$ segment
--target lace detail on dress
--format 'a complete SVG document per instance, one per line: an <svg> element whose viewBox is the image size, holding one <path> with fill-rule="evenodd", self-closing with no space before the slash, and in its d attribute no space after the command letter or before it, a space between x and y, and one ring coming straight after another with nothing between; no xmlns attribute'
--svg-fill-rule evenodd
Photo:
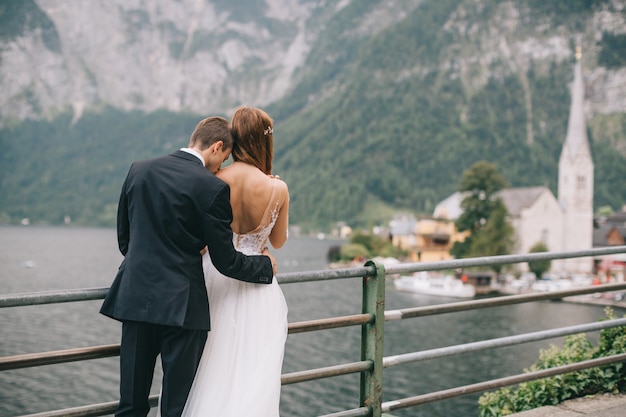
<svg viewBox="0 0 626 417"><path fill-rule="evenodd" d="M270 221L268 225L258 227L254 231L243 234L233 233L233 242L235 249L247 255L254 255L261 254L264 248L271 232L278 217L279 211L279 201L277 200L270 212Z"/></svg>

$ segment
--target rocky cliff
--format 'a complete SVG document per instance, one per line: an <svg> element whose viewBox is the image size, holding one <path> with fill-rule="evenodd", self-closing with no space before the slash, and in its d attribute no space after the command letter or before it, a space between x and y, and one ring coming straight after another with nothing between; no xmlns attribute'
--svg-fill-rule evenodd
<svg viewBox="0 0 626 417"><path fill-rule="evenodd" d="M0 7L3 20L10 21L0 39L0 120L55 114L71 106L78 118L84 108L106 104L125 110L137 109L147 111L164 108L175 111L188 110L202 114L226 111L241 103L267 104L281 98L292 86L295 71L303 66L312 47L323 33L326 22L350 4L350 0L281 0L249 1L193 0L169 1L107 0L80 2L68 0L30 0ZM610 69L597 65L598 45L604 33L621 34L626 32L624 1L608 1L583 22L578 33L531 14L523 2L485 1L461 1L443 29L455 39L438 65L451 68L469 89L477 89L495 74L518 73L523 83L528 68L546 69L552 62L570 58L576 41L583 47L591 111L599 113L626 112L626 68ZM344 36L364 39L401 20L422 2L413 1L382 1L368 9L357 27L346 27ZM419 62L397 74L403 78L424 70ZM488 21L475 18L485 16L484 8L493 8Z"/></svg>
<svg viewBox="0 0 626 417"><path fill-rule="evenodd" d="M0 119L51 116L72 107L77 118L85 108L106 104L121 109L150 111L161 108L177 111L189 110L200 114L223 113L241 103L265 105L282 97L292 83L294 71L303 65L327 18L344 7L349 1L282 0L252 1L187 0L173 1L108 0L81 2L62 0L40 0L0 7L1 19L12 23L2 31L0 47ZM393 23L387 12L380 16L372 16L378 26Z"/></svg>

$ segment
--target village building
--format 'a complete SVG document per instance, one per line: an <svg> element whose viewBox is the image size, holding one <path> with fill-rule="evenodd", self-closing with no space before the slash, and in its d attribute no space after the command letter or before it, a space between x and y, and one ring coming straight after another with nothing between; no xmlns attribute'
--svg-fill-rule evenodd
<svg viewBox="0 0 626 417"><path fill-rule="evenodd" d="M621 211L606 217L597 217L594 223L593 242L593 247L605 247L626 244L626 207L623 207ZM614 281L624 281L624 274L626 266L626 254L613 254L600 257L595 260L595 270L600 280L605 282Z"/></svg>
<svg viewBox="0 0 626 417"><path fill-rule="evenodd" d="M445 218L437 218L429 216L425 216L418 218L411 214L398 214L390 223L390 236L392 244L399 249L407 251L411 261L420 262L430 262L454 259L449 252L455 241L463 241L467 235L467 232L461 233L457 231L453 221Z"/></svg>

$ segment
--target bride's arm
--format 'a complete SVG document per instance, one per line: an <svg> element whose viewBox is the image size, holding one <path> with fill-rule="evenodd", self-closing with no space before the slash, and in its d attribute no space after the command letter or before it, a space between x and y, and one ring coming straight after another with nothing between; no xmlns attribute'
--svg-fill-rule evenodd
<svg viewBox="0 0 626 417"><path fill-rule="evenodd" d="M274 275L275 277L277 273L277 265L275 257L270 253L268 248L266 246L264 249L263 247L262 255L264 255L270 258Z"/></svg>
<svg viewBox="0 0 626 417"><path fill-rule="evenodd" d="M281 202L278 217L269 237L271 245L276 249L281 248L287 240L288 236L288 223L289 201L289 195L288 188L285 182L277 179L274 181L279 181L281 189Z"/></svg>

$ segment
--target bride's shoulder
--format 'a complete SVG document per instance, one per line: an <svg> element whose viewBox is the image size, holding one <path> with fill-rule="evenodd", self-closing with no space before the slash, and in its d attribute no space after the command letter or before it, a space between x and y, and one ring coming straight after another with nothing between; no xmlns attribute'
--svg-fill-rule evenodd
<svg viewBox="0 0 626 417"><path fill-rule="evenodd" d="M278 195L279 201L286 202L290 201L289 200L289 192L287 184L283 180L276 178L274 178L270 180L273 181L276 193Z"/></svg>
<svg viewBox="0 0 626 417"><path fill-rule="evenodd" d="M234 164L229 165L229 166L222 168L217 172L216 176L231 185L231 187L236 183L242 178L245 177L245 172L240 165Z"/></svg>
<svg viewBox="0 0 626 417"><path fill-rule="evenodd" d="M232 174L233 173L232 168L233 168L232 165L228 165L230 166L223 167L219 169L215 175L219 178L222 179L226 178Z"/></svg>
<svg viewBox="0 0 626 417"><path fill-rule="evenodd" d="M275 186L279 191L288 193L288 187L286 183L286 182L279 178L278 178L275 177L270 180L275 182Z"/></svg>

